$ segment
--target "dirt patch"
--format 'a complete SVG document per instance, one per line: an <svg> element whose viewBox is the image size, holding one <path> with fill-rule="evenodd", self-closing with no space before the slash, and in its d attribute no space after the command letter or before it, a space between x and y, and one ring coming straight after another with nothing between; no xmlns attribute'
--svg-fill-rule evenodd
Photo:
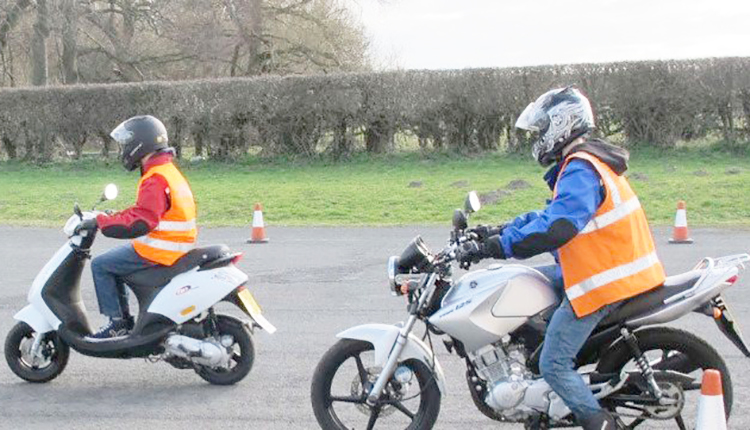
<svg viewBox="0 0 750 430"><path fill-rule="evenodd" d="M480 202L484 205L491 205L496 204L506 197L512 193L510 191L502 189L492 191L485 193L480 193L479 196Z"/></svg>
<svg viewBox="0 0 750 430"><path fill-rule="evenodd" d="M730 175L734 175L738 174L742 172L742 169L738 167L734 166L733 167L729 167L725 170L725 174Z"/></svg>
<svg viewBox="0 0 750 430"><path fill-rule="evenodd" d="M421 188L423 185L422 181L411 181L408 185L409 188Z"/></svg>
<svg viewBox="0 0 750 430"><path fill-rule="evenodd" d="M454 182L449 186L456 188L465 188L469 186L469 185L468 181L462 180Z"/></svg>
<svg viewBox="0 0 750 430"><path fill-rule="evenodd" d="M520 190L524 189L531 188L531 184L526 181L522 179L516 179L518 180L513 180L506 185L506 189L511 190Z"/></svg>

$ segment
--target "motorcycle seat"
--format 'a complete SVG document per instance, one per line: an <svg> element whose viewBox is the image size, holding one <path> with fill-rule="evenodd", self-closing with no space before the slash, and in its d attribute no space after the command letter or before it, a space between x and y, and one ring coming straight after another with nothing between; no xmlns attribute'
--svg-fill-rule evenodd
<svg viewBox="0 0 750 430"><path fill-rule="evenodd" d="M228 255L230 251L226 245L215 245L205 247L195 248L179 259L171 266L158 265L145 269L134 272L128 275L123 278L124 282L132 287L135 286L159 288L169 283L169 281L178 275L209 262L213 261Z"/></svg>
<svg viewBox="0 0 750 430"><path fill-rule="evenodd" d="M646 314L662 306L665 299L673 295L680 293L693 287L703 273L701 270L693 270L675 276L667 277L664 283L655 289L626 300L621 306L601 321L598 328L602 329L630 319L637 316Z"/></svg>

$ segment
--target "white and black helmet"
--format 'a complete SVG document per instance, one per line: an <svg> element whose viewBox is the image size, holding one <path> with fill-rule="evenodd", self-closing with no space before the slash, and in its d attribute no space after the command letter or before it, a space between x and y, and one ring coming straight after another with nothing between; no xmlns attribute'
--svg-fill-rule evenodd
<svg viewBox="0 0 750 430"><path fill-rule="evenodd" d="M569 143L594 129L595 125L593 112L588 99L577 89L573 87L566 87L552 90L543 94L535 101L529 104L519 117L515 125L518 128L538 133L537 139L533 144L532 155L539 163L545 166L551 164L559 158L564 147Z"/></svg>
<svg viewBox="0 0 750 430"><path fill-rule="evenodd" d="M119 125L109 135L120 145L121 153L121 160L125 168L129 171L135 170L140 165L142 158L150 153L157 152L168 148L168 138L167 131L163 123L158 119L149 115L131 117Z"/></svg>

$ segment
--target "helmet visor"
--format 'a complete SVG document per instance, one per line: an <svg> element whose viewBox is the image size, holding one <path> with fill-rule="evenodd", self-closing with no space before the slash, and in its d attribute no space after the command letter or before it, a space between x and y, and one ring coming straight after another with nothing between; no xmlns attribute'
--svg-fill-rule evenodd
<svg viewBox="0 0 750 430"><path fill-rule="evenodd" d="M127 129L125 124L126 124L127 120L116 127L109 135L122 147L131 142L134 136L133 132Z"/></svg>

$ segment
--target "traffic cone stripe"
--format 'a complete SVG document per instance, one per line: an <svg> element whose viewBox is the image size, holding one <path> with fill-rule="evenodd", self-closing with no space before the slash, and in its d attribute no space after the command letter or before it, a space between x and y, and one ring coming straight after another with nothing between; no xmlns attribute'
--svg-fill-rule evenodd
<svg viewBox="0 0 750 430"><path fill-rule="evenodd" d="M264 226L263 215L261 211L257 210L255 210L253 215L252 226L253 227L255 228Z"/></svg>
<svg viewBox="0 0 750 430"><path fill-rule="evenodd" d="M687 226L687 218L685 209L678 209L676 214L675 221L675 227L679 227L686 228Z"/></svg>

